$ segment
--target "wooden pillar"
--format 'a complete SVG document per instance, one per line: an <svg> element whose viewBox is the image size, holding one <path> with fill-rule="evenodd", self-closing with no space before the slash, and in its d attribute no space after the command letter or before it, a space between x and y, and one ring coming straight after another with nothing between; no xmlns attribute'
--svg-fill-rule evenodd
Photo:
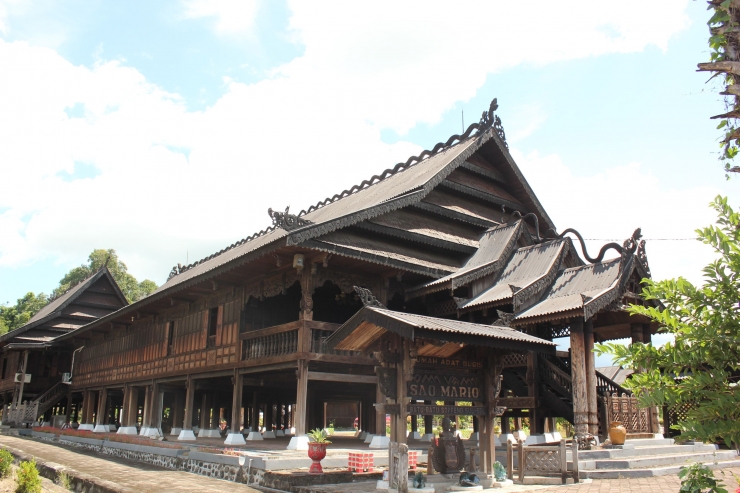
<svg viewBox="0 0 740 493"><path fill-rule="evenodd" d="M145 396L143 405L142 428L151 428L151 414L150 412L152 395L151 386L145 386Z"/></svg>
<svg viewBox="0 0 740 493"><path fill-rule="evenodd" d="M106 421L107 398L108 394L107 389L103 388L99 392L98 404L97 409L95 424L98 425L102 425L107 424Z"/></svg>
<svg viewBox="0 0 740 493"><path fill-rule="evenodd" d="M67 402L65 410L66 417L65 418L65 423L71 423L72 410L73 398L72 390L70 384L67 394Z"/></svg>
<svg viewBox="0 0 740 493"><path fill-rule="evenodd" d="M307 258L305 261L306 264L301 273L301 278L300 282L302 295L300 309L300 314L299 316L301 320L312 320L313 316L313 301L312 297L314 289L314 276L311 272L311 265L307 265L311 262Z"/></svg>
<svg viewBox="0 0 740 493"><path fill-rule="evenodd" d="M186 382L185 410L184 415L184 419L182 429L185 430L192 430L193 412L194 405L195 383L190 375L188 376Z"/></svg>
<svg viewBox="0 0 740 493"><path fill-rule="evenodd" d="M296 436L301 436L306 435L307 431L306 425L307 419L307 415L308 393L307 389L308 383L308 362L304 360L298 360L296 409L295 421L294 425L296 429ZM307 271L311 269L303 269Z"/></svg>
<svg viewBox="0 0 740 493"><path fill-rule="evenodd" d="M124 398L125 405L124 414L125 426L134 427L137 425L138 411L138 395L139 387L129 386L126 389L126 394Z"/></svg>
<svg viewBox="0 0 740 493"><path fill-rule="evenodd" d="M534 350L527 353L527 368L526 377L528 397L535 398L535 402L537 401L538 377L538 365L537 354ZM530 435L542 434L543 430L541 428L540 421L541 410L535 407L530 409L529 410L529 417Z"/></svg>
<svg viewBox="0 0 740 493"><path fill-rule="evenodd" d="M184 416L184 406L185 402L184 396L182 391L178 390L175 393L173 401L173 410L172 408L173 415L172 424L173 428L181 428L180 424L183 422Z"/></svg>
<svg viewBox="0 0 740 493"><path fill-rule="evenodd" d="M241 429L240 427L243 385L243 375L239 373L238 369L234 372L233 383L232 407L231 414L231 433L239 433Z"/></svg>
<svg viewBox="0 0 740 493"><path fill-rule="evenodd" d="M647 324L642 324L643 333L642 334L642 342L646 344L647 344L651 343L652 337L652 332L650 324L649 323Z"/></svg>
<svg viewBox="0 0 740 493"><path fill-rule="evenodd" d="M479 437L481 466L484 474L493 474L493 464L495 461L495 433L494 429L495 421L496 398L495 391L499 381L501 372L498 355L490 354L488 360L487 365L484 371L484 389L486 401L486 413L483 417L482 429Z"/></svg>
<svg viewBox="0 0 740 493"><path fill-rule="evenodd" d="M589 428L588 397L587 387L584 336L584 322L582 316L571 320L570 327L571 359L572 390L573 394L574 421L575 433L580 436L588 434Z"/></svg>
<svg viewBox="0 0 740 493"><path fill-rule="evenodd" d="M631 333L632 343L639 343L643 342L643 331L642 324L638 323L631 323Z"/></svg>
<svg viewBox="0 0 740 493"><path fill-rule="evenodd" d="M433 415L425 415L424 418L424 422L425 434L429 435L433 434ZM433 401L424 401L425 406L426 405L431 405Z"/></svg>
<svg viewBox="0 0 740 493"><path fill-rule="evenodd" d="M386 436L386 416L385 411L383 406L375 407L375 435ZM384 395L381 391L379 384L376 387L376 403L384 405L386 403L386 399Z"/></svg>
<svg viewBox="0 0 740 493"><path fill-rule="evenodd" d="M161 392L159 383L153 381L152 388L152 395L150 400L151 404L150 419L150 427L158 430L161 428L162 412L163 396Z"/></svg>
<svg viewBox="0 0 740 493"><path fill-rule="evenodd" d="M252 405L251 409L252 411L252 416L251 420L252 426L252 431L260 432L259 425L259 396L257 392L253 392Z"/></svg>
<svg viewBox="0 0 740 493"><path fill-rule="evenodd" d="M407 443L407 403L408 405L406 374L411 374L411 363L409 353L409 340L404 338L399 338L399 346L401 350L401 355L400 360L396 365L396 396L395 401L399 406L399 414L395 414L391 416L391 441L399 443Z"/></svg>
<svg viewBox="0 0 740 493"><path fill-rule="evenodd" d="M650 408L651 430L654 434L660 433L659 411L659 407ZM652 341L652 331L651 327L649 323L645 324L642 324L643 331L643 335L642 342L645 344L650 344Z"/></svg>
<svg viewBox="0 0 740 493"><path fill-rule="evenodd" d="M288 407L288 404L285 404L284 406L283 425L283 429L287 435L290 431L290 425L289 421L290 415Z"/></svg>
<svg viewBox="0 0 740 493"><path fill-rule="evenodd" d="M200 429L208 429L210 422L209 416L208 397L208 393L203 393L201 401L201 408L199 425Z"/></svg>
<svg viewBox="0 0 740 493"><path fill-rule="evenodd" d="M588 408L588 425L589 433L597 436L599 432L598 425L597 389L594 348L594 339L593 322L590 320L584 323L584 337L586 380Z"/></svg>

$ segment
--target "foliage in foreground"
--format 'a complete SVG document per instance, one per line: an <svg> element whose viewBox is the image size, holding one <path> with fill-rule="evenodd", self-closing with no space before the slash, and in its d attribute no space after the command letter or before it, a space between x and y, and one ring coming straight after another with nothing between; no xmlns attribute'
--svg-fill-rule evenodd
<svg viewBox="0 0 740 493"><path fill-rule="evenodd" d="M12 469L12 465L14 460L14 456L7 450L3 449L0 449L0 479L9 475Z"/></svg>
<svg viewBox="0 0 740 493"><path fill-rule="evenodd" d="M661 324L661 332L674 335L675 340L660 347L638 343L627 346L615 343L597 345L596 354L610 353L615 356L614 363L633 368L645 369L634 374L626 383L645 406L689 407L687 418L673 427L680 430L683 438L710 441L724 440L726 444L740 447L740 318L740 215L729 206L726 198L718 196L712 204L718 215L717 224L697 231L699 240L712 247L720 257L703 269L704 286L696 286L682 278L660 281L644 280L643 299L660 301L665 309L632 305L628 310L633 314L643 315Z"/></svg>
<svg viewBox="0 0 740 493"><path fill-rule="evenodd" d="M16 482L17 482L16 493L41 493L41 481L35 459L34 460L21 462L18 468Z"/></svg>
<svg viewBox="0 0 740 493"><path fill-rule="evenodd" d="M72 480L70 476L66 472L62 471L58 471L56 481L58 485L68 490L72 490Z"/></svg>
<svg viewBox="0 0 740 493"><path fill-rule="evenodd" d="M681 480L681 484L680 493L727 493L727 491L722 483L715 478L713 473L706 465L699 463L695 463L690 466L681 468L678 475Z"/></svg>

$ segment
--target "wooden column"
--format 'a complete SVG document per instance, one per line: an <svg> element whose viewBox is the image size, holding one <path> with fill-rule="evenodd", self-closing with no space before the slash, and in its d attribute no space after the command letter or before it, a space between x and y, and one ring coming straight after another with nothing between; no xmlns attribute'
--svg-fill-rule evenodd
<svg viewBox="0 0 740 493"><path fill-rule="evenodd" d="M211 425L211 430L218 430L220 425L220 407L218 397L218 395L215 391L212 395L211 405L212 409L211 420L210 419Z"/></svg>
<svg viewBox="0 0 740 493"><path fill-rule="evenodd" d="M411 363L409 353L409 340L404 338L399 338L399 346L401 350L400 361L396 365L396 397L395 402L399 405L400 409L399 414L391 415L391 441L399 443L407 443L407 407L408 401L407 396L406 374L410 374Z"/></svg>
<svg viewBox="0 0 740 493"><path fill-rule="evenodd" d="M130 386L126 386L126 394L124 398L125 406L124 412L125 426L133 427L137 425L138 411L138 387Z"/></svg>
<svg viewBox="0 0 740 493"><path fill-rule="evenodd" d="M296 407L295 420L294 425L296 429L296 436L301 436L306 435L307 431L306 427L308 410L307 408L308 402L308 394L307 390L308 380L308 362L304 360L298 360L297 381L297 386Z"/></svg>
<svg viewBox="0 0 740 493"><path fill-rule="evenodd" d="M143 407L143 413L142 428L151 428L151 411L150 413L152 395L151 386L145 386L145 395Z"/></svg>
<svg viewBox="0 0 740 493"><path fill-rule="evenodd" d="M537 403L538 375L537 371L538 365L538 357L536 351L531 351L527 353L527 370L526 377L528 397L534 398ZM529 417L530 435L542 434L543 431L540 424L541 410L537 408L536 403L534 408L529 409Z"/></svg>
<svg viewBox="0 0 740 493"><path fill-rule="evenodd" d="M482 417L481 429L479 439L481 466L485 474L492 474L495 460L495 430L494 432L496 400L495 390L500 378L501 370L499 363L499 357L495 354L489 354L487 365L484 371L484 389L486 401L486 415Z"/></svg>
<svg viewBox="0 0 740 493"><path fill-rule="evenodd" d="M162 412L163 396L161 392L159 383L153 381L152 388L152 395L150 400L151 404L150 419L151 427L157 430L161 428Z"/></svg>
<svg viewBox="0 0 740 493"><path fill-rule="evenodd" d="M589 433L596 435L599 433L598 426L597 389L595 363L593 322L590 320L584 323L584 335L585 361L588 411L588 423Z"/></svg>
<svg viewBox="0 0 740 493"><path fill-rule="evenodd" d="M631 323L631 333L632 343L639 343L643 342L643 331L642 324L638 323Z"/></svg>
<svg viewBox="0 0 740 493"><path fill-rule="evenodd" d="M186 382L186 389L185 406L184 419L182 429L185 430L192 430L193 412L194 405L195 383L190 375L188 376Z"/></svg>
<svg viewBox="0 0 740 493"><path fill-rule="evenodd" d="M424 418L424 422L425 434L433 434L433 415L425 415ZM425 406L426 405L431 405L433 401L424 401Z"/></svg>
<svg viewBox="0 0 740 493"><path fill-rule="evenodd" d="M108 394L107 389L103 388L99 392L98 404L97 409L95 424L98 425L102 425L106 424L107 394Z"/></svg>
<svg viewBox="0 0 740 493"><path fill-rule="evenodd" d="M310 260L306 257L305 262L305 267L301 273L301 282L300 280L302 295L300 310L300 320L312 320L313 314L313 301L312 297L314 289L314 276L311 272Z"/></svg>
<svg viewBox="0 0 740 493"><path fill-rule="evenodd" d="M70 384L67 394L67 402L65 410L66 417L65 418L65 423L71 423L72 408L73 398L72 390Z"/></svg>
<svg viewBox="0 0 740 493"><path fill-rule="evenodd" d="M260 432L259 425L259 396L257 392L253 392L252 405L251 407L252 413L251 421L252 425L252 431Z"/></svg>
<svg viewBox="0 0 740 493"><path fill-rule="evenodd" d="M172 422L173 424L173 428L181 428L181 424L184 419L184 406L185 404L184 393L178 389L175 393L173 401L173 410L172 408L173 416Z"/></svg>
<svg viewBox="0 0 740 493"><path fill-rule="evenodd" d="M646 344L647 344L651 343L652 337L652 332L650 324L642 324L643 333L642 334L642 342Z"/></svg>
<svg viewBox="0 0 740 493"><path fill-rule="evenodd" d="M24 389L25 381L25 377L27 370L27 366L29 354L29 350L23 350L23 361L21 369L21 381L20 381L18 393L16 401L16 406L22 405L22 401Z"/></svg>
<svg viewBox="0 0 740 493"><path fill-rule="evenodd" d="M289 421L290 415L288 407L288 404L285 404L285 408L283 418L283 429L287 435L290 431L290 425Z"/></svg>
<svg viewBox="0 0 740 493"><path fill-rule="evenodd" d="M241 429L240 427L243 385L243 375L237 370L235 370L233 380L232 410L231 415L231 433L239 433Z"/></svg>
<svg viewBox="0 0 740 493"><path fill-rule="evenodd" d="M199 425L200 429L208 429L210 422L209 416L208 397L208 393L203 393L201 401L201 408Z"/></svg>
<svg viewBox="0 0 740 493"><path fill-rule="evenodd" d="M658 407L651 407L650 410L651 427L652 433L660 433L659 411ZM642 324L643 331L643 335L642 342L645 344L650 344L652 341L652 332L650 324Z"/></svg>
<svg viewBox="0 0 740 493"><path fill-rule="evenodd" d="M589 428L588 397L587 387L584 336L584 322L582 316L571 320L570 325L571 365L572 384L575 434L580 436L588 434Z"/></svg>
<svg viewBox="0 0 740 493"><path fill-rule="evenodd" d="M386 416L385 411L383 406L375 407L375 434L381 436L386 436ZM379 383L376 387L376 403L383 405L386 403L386 399L383 393L381 391Z"/></svg>

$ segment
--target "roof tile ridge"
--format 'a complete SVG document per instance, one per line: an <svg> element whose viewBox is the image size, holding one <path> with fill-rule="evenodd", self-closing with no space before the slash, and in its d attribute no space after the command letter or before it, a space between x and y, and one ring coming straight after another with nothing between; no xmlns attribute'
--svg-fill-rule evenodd
<svg viewBox="0 0 740 493"><path fill-rule="evenodd" d="M172 268L166 282L167 282L174 277L195 267L239 246L243 245L267 234L275 230L277 228L273 225L245 238L238 241L207 257L203 258L185 266L178 264Z"/></svg>
<svg viewBox="0 0 740 493"><path fill-rule="evenodd" d="M326 199L299 212L298 217L303 216L341 199L358 192L382 181L423 161L428 158L433 156L465 141L472 137L473 132L477 130L479 135L493 127L505 141L502 128L498 116L494 116L494 112L498 107L496 98L494 98L488 111L484 111L479 123L470 124L463 134L452 135L446 142L439 142L430 150L424 150L417 156L410 156L406 162L397 163L393 168L388 168L379 175L374 175L368 180L363 180L360 184L344 190L340 193Z"/></svg>
<svg viewBox="0 0 740 493"><path fill-rule="evenodd" d="M49 304L57 300L68 293L74 289L78 286L89 281L94 276L101 272L102 267L97 270L89 274L84 278L78 282L74 284L70 285L68 289L61 293L53 297L49 297L48 302Z"/></svg>

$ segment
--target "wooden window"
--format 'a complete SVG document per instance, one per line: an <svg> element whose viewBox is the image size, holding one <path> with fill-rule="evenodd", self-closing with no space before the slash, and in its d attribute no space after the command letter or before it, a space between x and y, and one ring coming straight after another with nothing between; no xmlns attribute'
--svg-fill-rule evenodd
<svg viewBox="0 0 740 493"><path fill-rule="evenodd" d="M168 356L173 353L174 331L174 323L175 322L171 321L167 323L167 354Z"/></svg>

